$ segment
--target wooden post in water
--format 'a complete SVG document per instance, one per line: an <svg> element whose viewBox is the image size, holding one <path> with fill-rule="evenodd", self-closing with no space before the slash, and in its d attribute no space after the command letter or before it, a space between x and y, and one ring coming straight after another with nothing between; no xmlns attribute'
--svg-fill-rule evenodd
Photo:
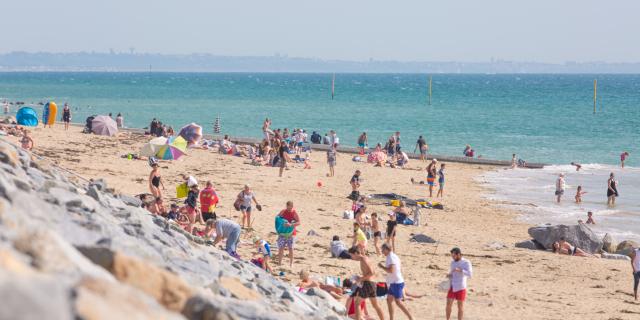
<svg viewBox="0 0 640 320"><path fill-rule="evenodd" d="M332 101L334 99L335 89L335 73L333 73L332 81L331 86L331 97Z"/></svg>
<svg viewBox="0 0 640 320"><path fill-rule="evenodd" d="M429 97L428 104L431 105L432 95L432 76L429 76L429 86L428 91Z"/></svg>
<svg viewBox="0 0 640 320"><path fill-rule="evenodd" d="M594 79L594 91L593 100L594 104L593 111L594 115L596 113L597 99L597 79Z"/></svg>

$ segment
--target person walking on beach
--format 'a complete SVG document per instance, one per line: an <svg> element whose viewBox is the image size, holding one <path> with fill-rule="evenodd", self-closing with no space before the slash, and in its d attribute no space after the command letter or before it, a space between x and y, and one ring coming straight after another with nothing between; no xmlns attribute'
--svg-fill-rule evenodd
<svg viewBox="0 0 640 320"><path fill-rule="evenodd" d="M365 154L365 148L368 144L368 138L366 132L363 132L359 137L357 142L360 149L360 154L363 155Z"/></svg>
<svg viewBox="0 0 640 320"><path fill-rule="evenodd" d="M336 164L337 154L336 150L336 146L334 145L335 146L331 146L327 152L327 160L329 167L329 172L328 177L333 177L334 175L334 168Z"/></svg>
<svg viewBox="0 0 640 320"><path fill-rule="evenodd" d="M219 198L215 190L211 181L207 181L206 186L200 193L200 200L201 212L203 219L205 221L216 218L215 211L216 207L218 202L219 202Z"/></svg>
<svg viewBox="0 0 640 320"><path fill-rule="evenodd" d="M387 303L390 320L394 320L394 302L402 312L406 315L408 319L412 320L413 318L403 302L405 285L401 270L401 262L399 258L391 249L388 244L384 243L381 248L382 252L386 257L386 260L384 264L382 262L377 265L387 273L385 280L388 286Z"/></svg>
<svg viewBox="0 0 640 320"><path fill-rule="evenodd" d="M472 265L470 261L462 257L461 249L455 247L450 252L453 261L451 263L449 272L447 276L450 280L450 287L447 294L446 315L446 319L450 320L452 311L452 306L454 301L457 301L458 313L458 320L462 320L464 313L464 302L466 298L467 278L472 277Z"/></svg>
<svg viewBox="0 0 640 320"><path fill-rule="evenodd" d="M373 280L376 274L369 260L364 253L361 248L353 247L349 251L352 259L359 262L362 275L360 276L356 276L356 281L358 285L358 294L355 301L355 306L359 306L364 299L368 299L375 310L380 320L384 320L384 315L380 307L377 302L376 293L376 284ZM355 319L360 320L362 319L360 308L356 308Z"/></svg>
<svg viewBox="0 0 640 320"><path fill-rule="evenodd" d="M152 165L152 171L150 172L149 179L149 188L150 192L154 197L158 198L162 198L162 194L160 190L160 185L164 191L165 187L162 181L161 175L159 171L159 166L157 162L152 162L151 167Z"/></svg>
<svg viewBox="0 0 640 320"><path fill-rule="evenodd" d="M445 165L446 164L442 163L440 168L438 171L438 182L439 188L437 193L437 197L443 197L445 181Z"/></svg>
<svg viewBox="0 0 640 320"><path fill-rule="evenodd" d="M640 248L633 248L630 256L631 260L632 270L634 281L634 298L637 302L638 298L638 289L640 282Z"/></svg>
<svg viewBox="0 0 640 320"><path fill-rule="evenodd" d="M71 118L71 112L69 107L67 103L65 103L64 106L62 116L62 118L64 125L65 130L68 130Z"/></svg>
<svg viewBox="0 0 640 320"><path fill-rule="evenodd" d="M610 206L615 206L615 198L619 196L617 189L617 185L618 183L615 179L614 174L612 171L607 182L607 205Z"/></svg>
<svg viewBox="0 0 640 320"><path fill-rule="evenodd" d="M256 204L256 208L261 209L260 205L257 201L255 194L251 189L249 185L244 185L243 189L237 196L237 201L241 202L240 208L242 215L242 228L245 229L245 220L248 229L252 229L251 211L252 213L252 200Z"/></svg>
<svg viewBox="0 0 640 320"><path fill-rule="evenodd" d="M124 128L124 119L121 113L118 113L115 120L117 125L118 130L119 129Z"/></svg>
<svg viewBox="0 0 640 320"><path fill-rule="evenodd" d="M356 170L350 181L350 184L352 188L352 191L348 198L352 200L355 203L360 197L360 193L359 191L361 179L361 172L360 170Z"/></svg>
<svg viewBox="0 0 640 320"><path fill-rule="evenodd" d="M287 166L287 162L289 162L290 161L289 156L289 149L286 142L285 141L281 141L278 147L278 155L280 159L279 166L279 177L282 177L283 172Z"/></svg>
<svg viewBox="0 0 640 320"><path fill-rule="evenodd" d="M629 157L629 152L625 151L621 153L620 157L621 167L624 168L624 164L625 160Z"/></svg>
<svg viewBox="0 0 640 320"><path fill-rule="evenodd" d="M561 173L556 181L556 189L555 194L557 198L557 203L559 203L561 202L561 198L564 193L565 189L565 183L564 176L566 176L562 173Z"/></svg>
<svg viewBox="0 0 640 320"><path fill-rule="evenodd" d="M418 149L420 153L420 160L424 162L426 161L426 155L428 150L428 146L425 139L424 140L423 136L419 136L419 137L416 143L416 148L414 148L414 154Z"/></svg>
<svg viewBox="0 0 640 320"><path fill-rule="evenodd" d="M229 254L234 257L239 258L237 254L237 247L240 239L241 229L239 225L235 222L227 219L222 218L220 219L213 219L216 232L216 236L214 240L212 245L216 246L221 240L226 239L226 246L225 251Z"/></svg>
<svg viewBox="0 0 640 320"><path fill-rule="evenodd" d="M283 210L277 215L286 220L287 220L287 224L285 226L289 227L293 226L294 228L293 232L290 236L278 235L277 242L279 252L278 253L278 264L281 265L284 254L284 249L287 248L289 249L289 254L290 266L291 268L293 263L294 257L294 245L296 233L296 227L300 225L300 219L295 209L292 201L288 201L286 204L286 209Z"/></svg>
<svg viewBox="0 0 640 320"><path fill-rule="evenodd" d="M437 173L436 171L437 159L432 159L431 163L428 165L426 169L427 173L427 183L429 187L429 197L433 197L432 192L433 194L433 189L435 184L435 180Z"/></svg>

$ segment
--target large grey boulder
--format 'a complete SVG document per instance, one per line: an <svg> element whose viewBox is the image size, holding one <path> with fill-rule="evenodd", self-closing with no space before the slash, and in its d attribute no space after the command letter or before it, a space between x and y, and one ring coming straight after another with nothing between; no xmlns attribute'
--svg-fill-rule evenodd
<svg viewBox="0 0 640 320"><path fill-rule="evenodd" d="M603 251L610 253L615 253L616 251L617 245L615 242L614 238L608 233L603 237Z"/></svg>
<svg viewBox="0 0 640 320"><path fill-rule="evenodd" d="M515 245L516 248L521 248L533 250L545 250L546 248L541 244L532 238L531 240L528 240L517 243Z"/></svg>
<svg viewBox="0 0 640 320"><path fill-rule="evenodd" d="M637 242L630 240L625 240L618 244L616 248L616 252L615 253L619 254L628 255L630 254L632 249L635 248L639 248L640 246Z"/></svg>
<svg viewBox="0 0 640 320"><path fill-rule="evenodd" d="M552 249L553 243L563 238L571 244L589 253L596 253L602 250L603 242L591 229L584 224L578 224L569 226L565 225L543 226L529 228L528 232L531 237L541 244L547 249Z"/></svg>

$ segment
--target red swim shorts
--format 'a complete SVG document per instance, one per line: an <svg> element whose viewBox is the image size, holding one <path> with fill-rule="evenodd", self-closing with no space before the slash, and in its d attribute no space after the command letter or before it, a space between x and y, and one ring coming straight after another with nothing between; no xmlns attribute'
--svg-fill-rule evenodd
<svg viewBox="0 0 640 320"><path fill-rule="evenodd" d="M461 301L465 301L466 295L466 289L463 289L459 291L454 292L453 293L452 288L450 288L447 294L447 299L449 299Z"/></svg>

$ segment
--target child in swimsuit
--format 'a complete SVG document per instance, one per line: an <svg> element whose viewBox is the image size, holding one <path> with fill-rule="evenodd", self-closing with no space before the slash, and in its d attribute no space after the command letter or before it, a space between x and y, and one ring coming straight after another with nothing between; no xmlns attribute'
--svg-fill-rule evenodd
<svg viewBox="0 0 640 320"><path fill-rule="evenodd" d="M25 130L24 133L24 134L21 140L21 145L23 149L28 150L32 150L34 145L33 139L30 137L29 136L29 132Z"/></svg>
<svg viewBox="0 0 640 320"><path fill-rule="evenodd" d="M575 202L579 204L580 203L582 202L582 195L586 194L588 192L582 191L582 186L578 186L577 189L577 191L575 197Z"/></svg>
<svg viewBox="0 0 640 320"><path fill-rule="evenodd" d="M377 255L380 255L380 248L378 242L381 238L381 234L379 226L378 217L377 212L376 214L375 212L371 214L371 230L373 231L374 245L376 252Z"/></svg>

